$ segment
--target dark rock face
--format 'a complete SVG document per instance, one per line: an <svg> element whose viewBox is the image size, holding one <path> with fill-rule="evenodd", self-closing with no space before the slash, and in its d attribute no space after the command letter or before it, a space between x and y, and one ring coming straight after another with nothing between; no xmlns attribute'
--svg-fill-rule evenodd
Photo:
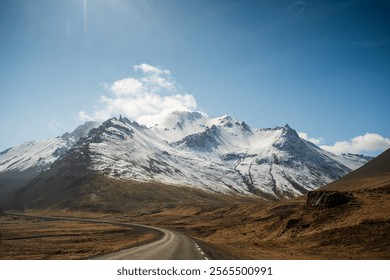
<svg viewBox="0 0 390 280"><path fill-rule="evenodd" d="M4 215L4 213L2 207L0 205L0 216L3 215Z"/></svg>
<svg viewBox="0 0 390 280"><path fill-rule="evenodd" d="M332 208L345 204L354 199L353 195L351 193L335 191L312 191L307 194L307 203L308 205L313 206L320 209L325 209Z"/></svg>

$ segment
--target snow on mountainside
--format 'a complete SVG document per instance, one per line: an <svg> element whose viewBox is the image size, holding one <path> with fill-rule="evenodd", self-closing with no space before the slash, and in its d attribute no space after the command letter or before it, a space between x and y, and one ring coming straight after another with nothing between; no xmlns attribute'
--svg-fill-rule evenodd
<svg viewBox="0 0 390 280"><path fill-rule="evenodd" d="M85 124L78 127L71 133L66 133L62 136L47 140L33 141L8 149L0 153L0 194L9 193L15 189L19 188L33 178L42 171L49 169L54 162L63 154L67 152L79 139L86 136L92 128L99 126L99 123L93 122L86 122Z"/></svg>
<svg viewBox="0 0 390 280"><path fill-rule="evenodd" d="M317 146L300 138L296 132L287 125L270 129L253 129L243 122L238 121L226 115L218 118L211 118L199 112L173 112L151 129L122 117L109 119L100 126L91 125L89 129L75 129L83 132L83 137L76 137L77 133L64 135L59 139L55 139L40 149L36 146L23 150L27 156L26 162L37 162L42 157L47 164L43 169L48 168L53 161L62 162L85 159L84 165L89 169L111 177L146 182L150 181L197 188L214 192L225 193L233 192L248 195L257 195L271 199L296 196L320 187L346 174L367 162L368 158L351 155L338 156L322 150ZM21 161L14 158L9 161L1 154L0 165L5 171L15 167L22 168Z"/></svg>
<svg viewBox="0 0 390 280"><path fill-rule="evenodd" d="M89 136L85 141L89 142L89 146L90 156L92 161L91 168L100 172L114 177L142 181L152 181L161 182L169 184L190 186L202 188L218 192L226 192L227 185L233 185L237 187L236 191L243 192L244 184L239 182L240 177L236 174L229 174L229 168L216 162L209 161L206 156L190 152L179 150L169 145L164 139L157 136L150 130L145 127L141 126L135 122L131 122L125 118L118 120L114 118L107 121L100 127L92 131Z"/></svg>
<svg viewBox="0 0 390 280"><path fill-rule="evenodd" d="M16 147L8 149L0 154L0 173L6 171L23 171L30 168L36 168L40 171L50 167L53 162L58 159L60 155L64 153L68 150L81 138L87 136L89 131L93 128L98 126L99 124L95 122L86 122L85 124L78 127L71 133L66 133L59 137L53 139L28 142Z"/></svg>
<svg viewBox="0 0 390 280"><path fill-rule="evenodd" d="M35 167L40 170L47 168L59 157L61 150L65 150L67 147L67 141L60 138L54 138L54 139L35 141L28 142L16 147L8 149L0 155L0 172L9 171L23 171L29 168Z"/></svg>

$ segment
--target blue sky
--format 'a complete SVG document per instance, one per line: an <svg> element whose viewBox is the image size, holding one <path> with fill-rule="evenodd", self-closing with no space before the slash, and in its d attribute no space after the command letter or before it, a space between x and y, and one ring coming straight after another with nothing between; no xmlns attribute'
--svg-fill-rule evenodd
<svg viewBox="0 0 390 280"><path fill-rule="evenodd" d="M257 128L289 125L316 143L336 152L349 152L376 154L390 146L390 16L390 4L386 1L299 1L257 0L253 1L153 0L147 1L103 0L1 0L0 5L0 150L31 140L51 138L73 129L87 119L128 112L131 118L137 119L174 108L184 108L203 111L211 116L228 114ZM130 111L133 100L143 109L138 112ZM138 81L142 84L142 91L135 90Z"/></svg>

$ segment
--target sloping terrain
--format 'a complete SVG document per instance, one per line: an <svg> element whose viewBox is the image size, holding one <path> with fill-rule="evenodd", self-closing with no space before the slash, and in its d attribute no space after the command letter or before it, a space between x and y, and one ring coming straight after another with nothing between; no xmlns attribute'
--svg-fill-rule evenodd
<svg viewBox="0 0 390 280"><path fill-rule="evenodd" d="M385 188L389 187L390 181L390 150L387 150L379 156L373 159L369 162L360 168L332 183L323 188L324 190L353 191L369 191L370 189Z"/></svg>
<svg viewBox="0 0 390 280"><path fill-rule="evenodd" d="M142 217L143 222L159 223L185 232L205 242L212 248L223 251L230 254L231 258L248 259L390 259L390 149L356 171L325 187L298 198L278 202L266 203L244 203L219 207L208 207L190 206Z"/></svg>
<svg viewBox="0 0 390 280"><path fill-rule="evenodd" d="M56 211L61 210L75 211L97 213L130 213L133 215L140 215L158 212L185 204L218 205L220 206L228 203L244 201L254 201L259 199L235 195L213 193L193 188L182 187L162 184L157 182L143 182L115 179L100 175L93 172L89 171L82 176L78 172L76 176L69 172L61 173L62 169L60 168L56 170L62 175L55 174L51 177L46 177L48 173L44 174L39 177L13 195L7 202L3 204L4 209L10 209L27 210L31 209L50 210ZM47 182L51 183L49 188Z"/></svg>
<svg viewBox="0 0 390 280"><path fill-rule="evenodd" d="M50 169L53 163L74 146L80 138L85 137L91 129L98 126L100 124L93 122L86 122L85 124L78 127L71 133L66 133L56 138L47 140L35 141L28 142L18 146L6 150L0 153L0 203L3 201L10 195L28 183L39 174L43 171Z"/></svg>

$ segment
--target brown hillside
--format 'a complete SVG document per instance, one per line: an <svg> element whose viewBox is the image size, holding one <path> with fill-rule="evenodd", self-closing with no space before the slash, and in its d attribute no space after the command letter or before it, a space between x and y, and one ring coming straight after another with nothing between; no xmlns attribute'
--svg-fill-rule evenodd
<svg viewBox="0 0 390 280"><path fill-rule="evenodd" d="M390 149L360 169L321 189L295 199L264 204L256 203L237 204L214 208L176 208L159 213L142 217L142 222L155 223L182 231L200 240L210 247L209 254L219 250L226 253L213 256L225 258L229 255L233 258L244 259L390 259L390 156Z"/></svg>
<svg viewBox="0 0 390 280"><path fill-rule="evenodd" d="M20 191L14 196L14 200L5 205L7 209L14 210L18 209L23 210L63 210L89 212L112 213L127 213L138 214L155 213L163 210L173 208L185 204L211 204L220 206L238 201L259 201L259 199L252 199L247 197L234 194L218 194L201 190L200 189L168 185L156 182L141 182L116 179L100 175L91 174L80 180L77 176L76 179L70 178L57 178L47 182L42 180Z"/></svg>
<svg viewBox="0 0 390 280"><path fill-rule="evenodd" d="M372 189L385 187L390 185L390 148L369 162L365 165L345 176L321 189L325 190L352 191L368 189Z"/></svg>

